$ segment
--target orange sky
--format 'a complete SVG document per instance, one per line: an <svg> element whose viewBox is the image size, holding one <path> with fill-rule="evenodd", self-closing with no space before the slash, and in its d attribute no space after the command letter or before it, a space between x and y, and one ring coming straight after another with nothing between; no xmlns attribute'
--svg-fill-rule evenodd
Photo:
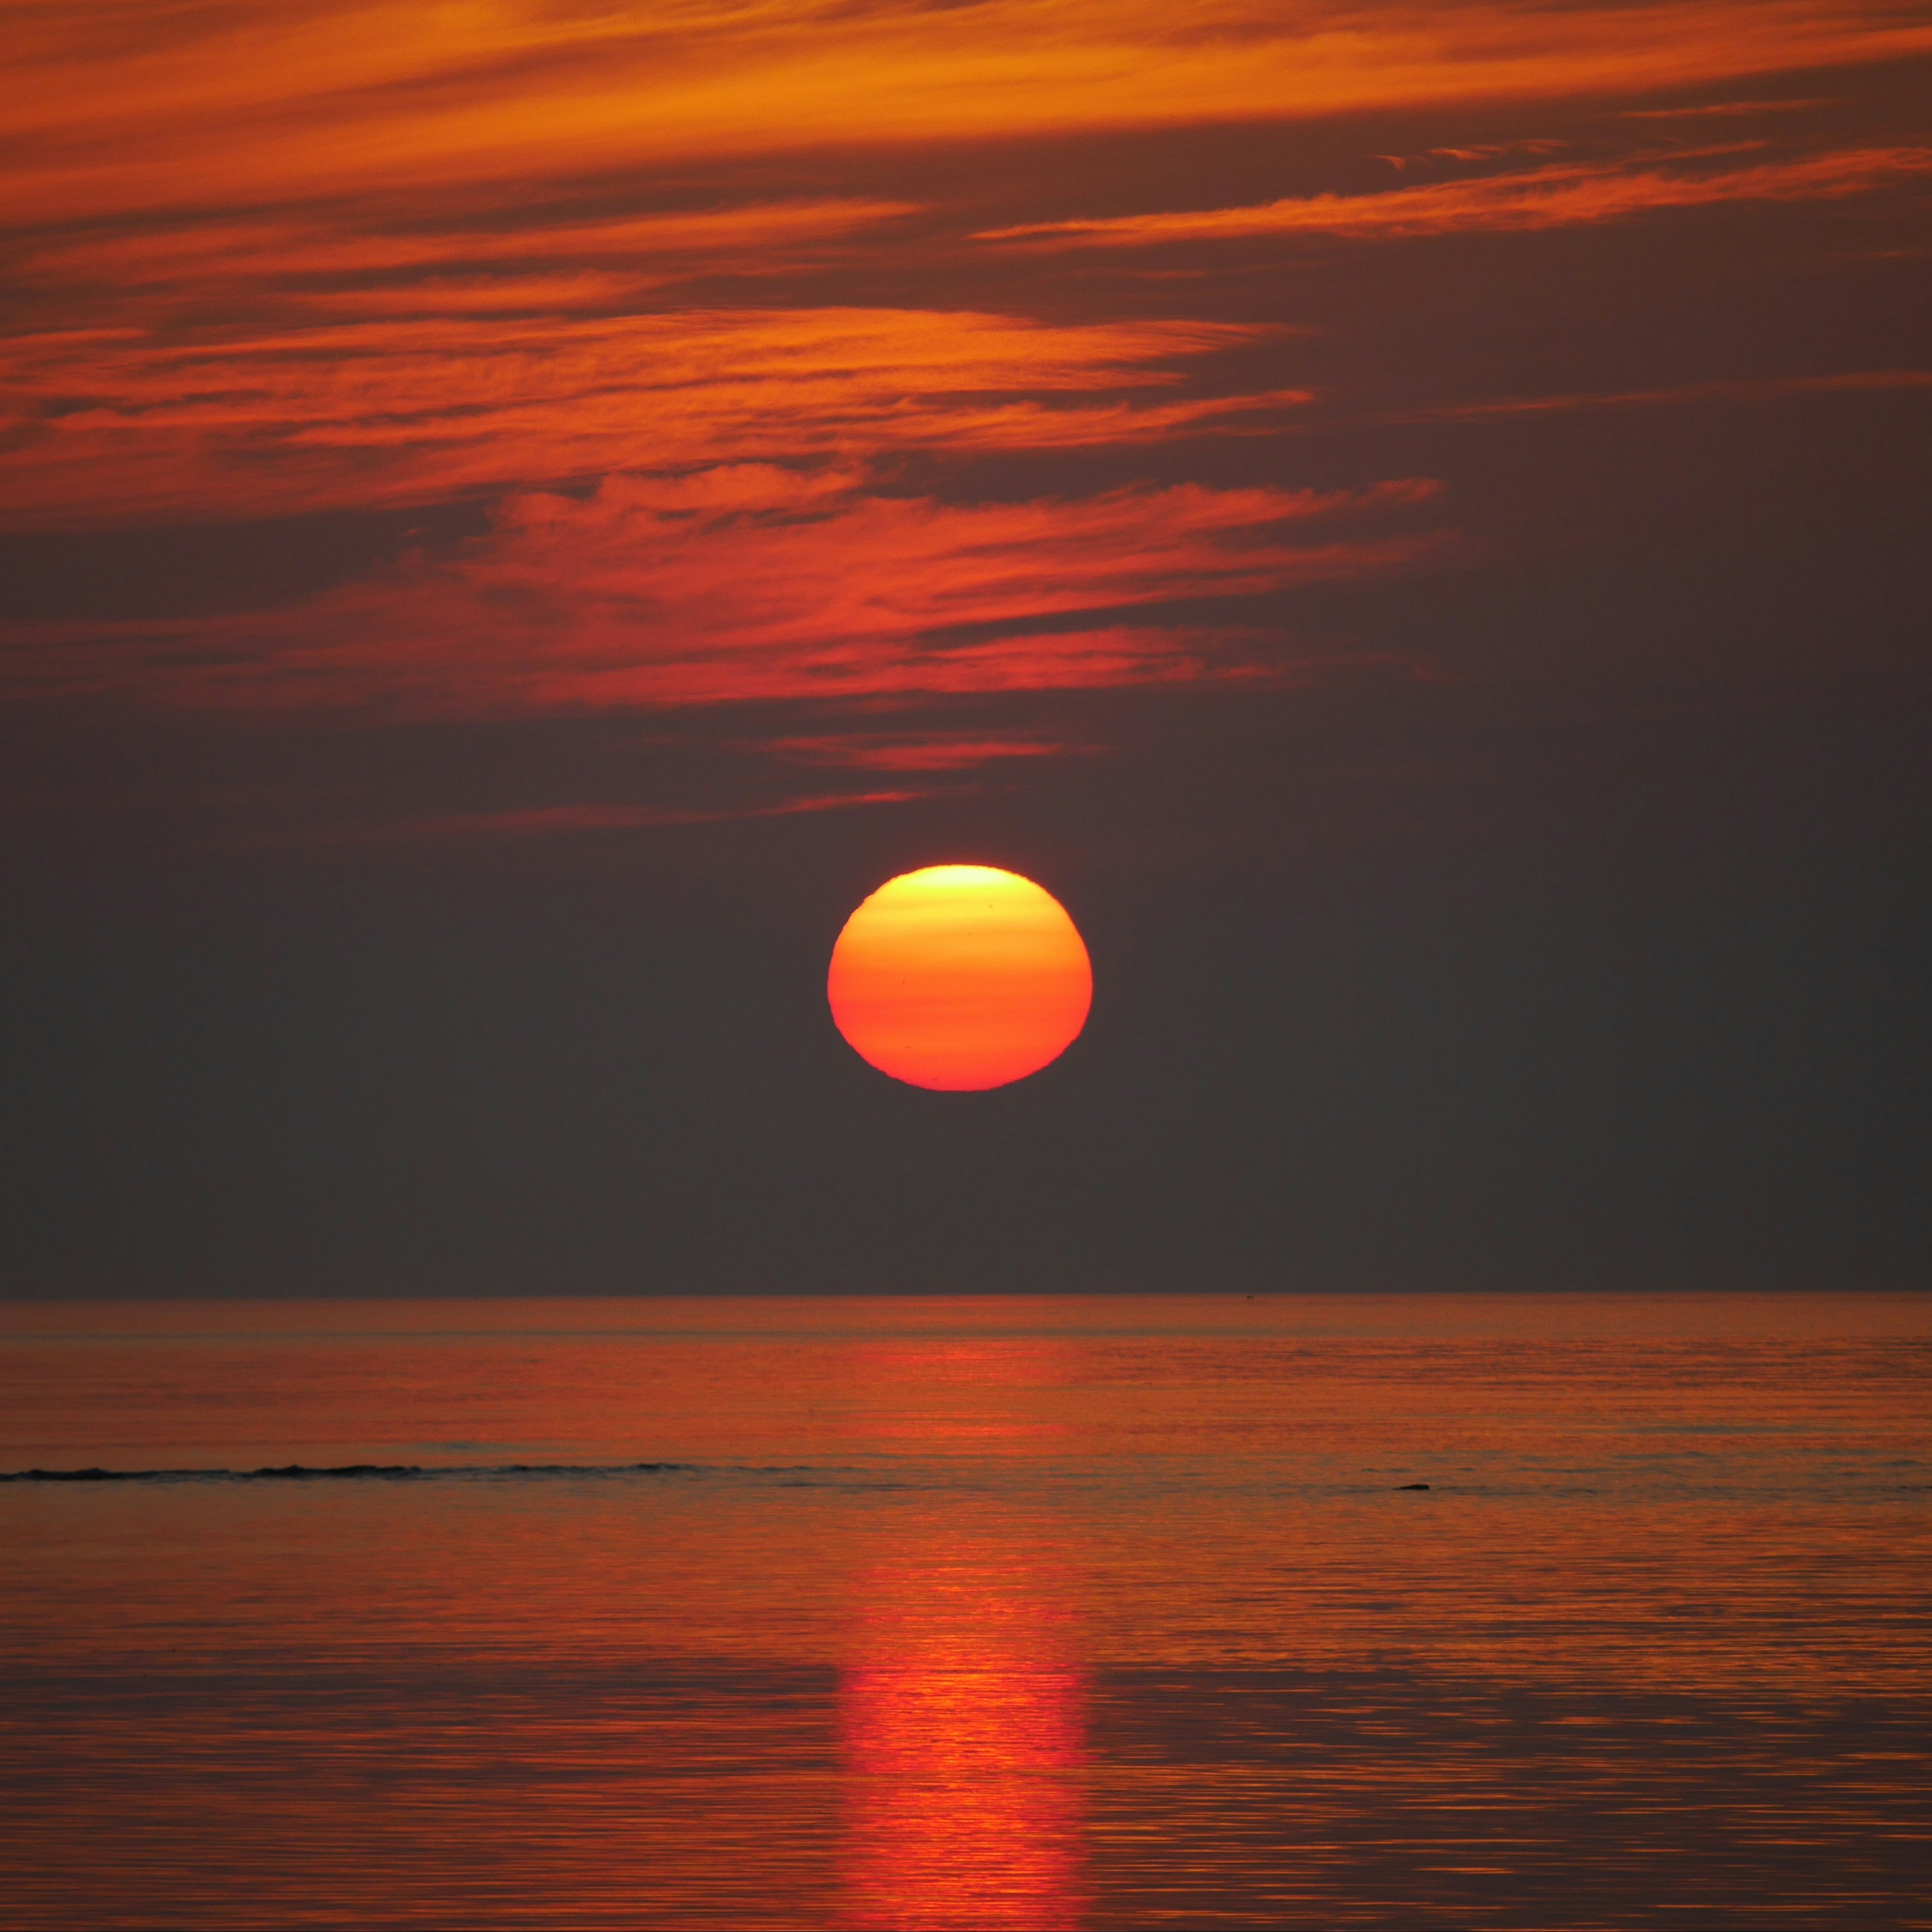
<svg viewBox="0 0 1932 1932"><path fill-rule="evenodd" d="M1928 129L1865 97L1932 54L1932 22L1884 5L1717 0L1654 6L1124 4L1001 0L958 8L770 4L203 6L136 11L84 3L28 13L10 34L0 516L20 539L85 547L153 530L208 553L195 596L102 598L85 561L8 627L0 685L11 704L120 703L237 717L488 718L685 712L756 702L816 705L810 716L728 730L794 776L806 742L824 768L971 770L1091 734L955 716L948 700L1018 693L1303 684L1336 662L1337 641L1286 616L1301 588L1474 568L1496 546L1436 475L1371 438L1348 464L1303 460L1304 440L1395 422L1449 425L1672 398L1702 408L1924 386L1925 368L1897 355L1822 368L1801 350L1774 367L1615 368L1456 365L1427 345L1367 363L1308 292L1329 278L1430 278L1444 245L1510 246L1498 310L1546 287L1566 236L1636 236L1669 251L1684 222L1806 222L1801 250L1883 256L1932 182ZM333 570L254 592L224 577L223 531L354 515L391 520ZM670 821L715 805L540 796L496 815L522 827ZM1357 662L1416 667L1420 640L1351 641ZM922 706L897 737L832 704ZM748 814L820 795L748 797Z"/></svg>

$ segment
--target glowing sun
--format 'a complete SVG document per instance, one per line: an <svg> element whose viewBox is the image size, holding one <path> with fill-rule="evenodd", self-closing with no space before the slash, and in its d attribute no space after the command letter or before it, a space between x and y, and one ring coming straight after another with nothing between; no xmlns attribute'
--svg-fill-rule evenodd
<svg viewBox="0 0 1932 1932"><path fill-rule="evenodd" d="M869 1064L894 1078L922 1088L981 1091L1022 1079L1054 1061L1081 1032L1090 1005L1093 979L1087 950L1067 913L1043 888L1016 874L981 866L936 866L894 878L867 898L848 920L833 950L826 987L833 1018L847 1042Z"/></svg>

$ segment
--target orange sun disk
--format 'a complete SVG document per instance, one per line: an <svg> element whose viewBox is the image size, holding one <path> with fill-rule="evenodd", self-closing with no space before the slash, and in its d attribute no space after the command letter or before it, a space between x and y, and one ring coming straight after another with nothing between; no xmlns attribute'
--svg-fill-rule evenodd
<svg viewBox="0 0 1932 1932"><path fill-rule="evenodd" d="M1091 1002L1091 968L1084 942L1064 909L1042 888L1018 874L981 866L936 866L894 878L865 900L848 921L833 950L826 987L833 1018L847 1042L872 1065L901 1082L936 1090L982 1090L1006 1084L1037 1071L1058 1057L1082 1030Z"/></svg>

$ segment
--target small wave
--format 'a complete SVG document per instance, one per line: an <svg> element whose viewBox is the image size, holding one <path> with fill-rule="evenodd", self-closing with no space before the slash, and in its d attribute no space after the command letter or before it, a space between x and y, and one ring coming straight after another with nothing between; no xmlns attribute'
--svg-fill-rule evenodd
<svg viewBox="0 0 1932 1932"><path fill-rule="evenodd" d="M694 1472L699 1466L674 1462L644 1462L614 1465L532 1464L518 1463L487 1466L435 1466L360 1464L317 1466L294 1463L243 1470L206 1468L116 1470L94 1467L70 1470L32 1469L0 1473L0 1482L80 1483L350 1480L400 1480L494 1477L601 1477L642 1473Z"/></svg>

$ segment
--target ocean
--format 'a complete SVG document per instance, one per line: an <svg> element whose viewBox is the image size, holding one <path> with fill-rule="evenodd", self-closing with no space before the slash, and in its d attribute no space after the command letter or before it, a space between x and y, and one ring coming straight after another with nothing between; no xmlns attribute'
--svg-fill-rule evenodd
<svg viewBox="0 0 1932 1932"><path fill-rule="evenodd" d="M17 1932L147 1928L809 1928L1132 1932L1133 1928L1885 1929L1931 1926L1932 1298L1835 1295L1262 1296L14 1304L0 1307L0 1918Z"/></svg>

